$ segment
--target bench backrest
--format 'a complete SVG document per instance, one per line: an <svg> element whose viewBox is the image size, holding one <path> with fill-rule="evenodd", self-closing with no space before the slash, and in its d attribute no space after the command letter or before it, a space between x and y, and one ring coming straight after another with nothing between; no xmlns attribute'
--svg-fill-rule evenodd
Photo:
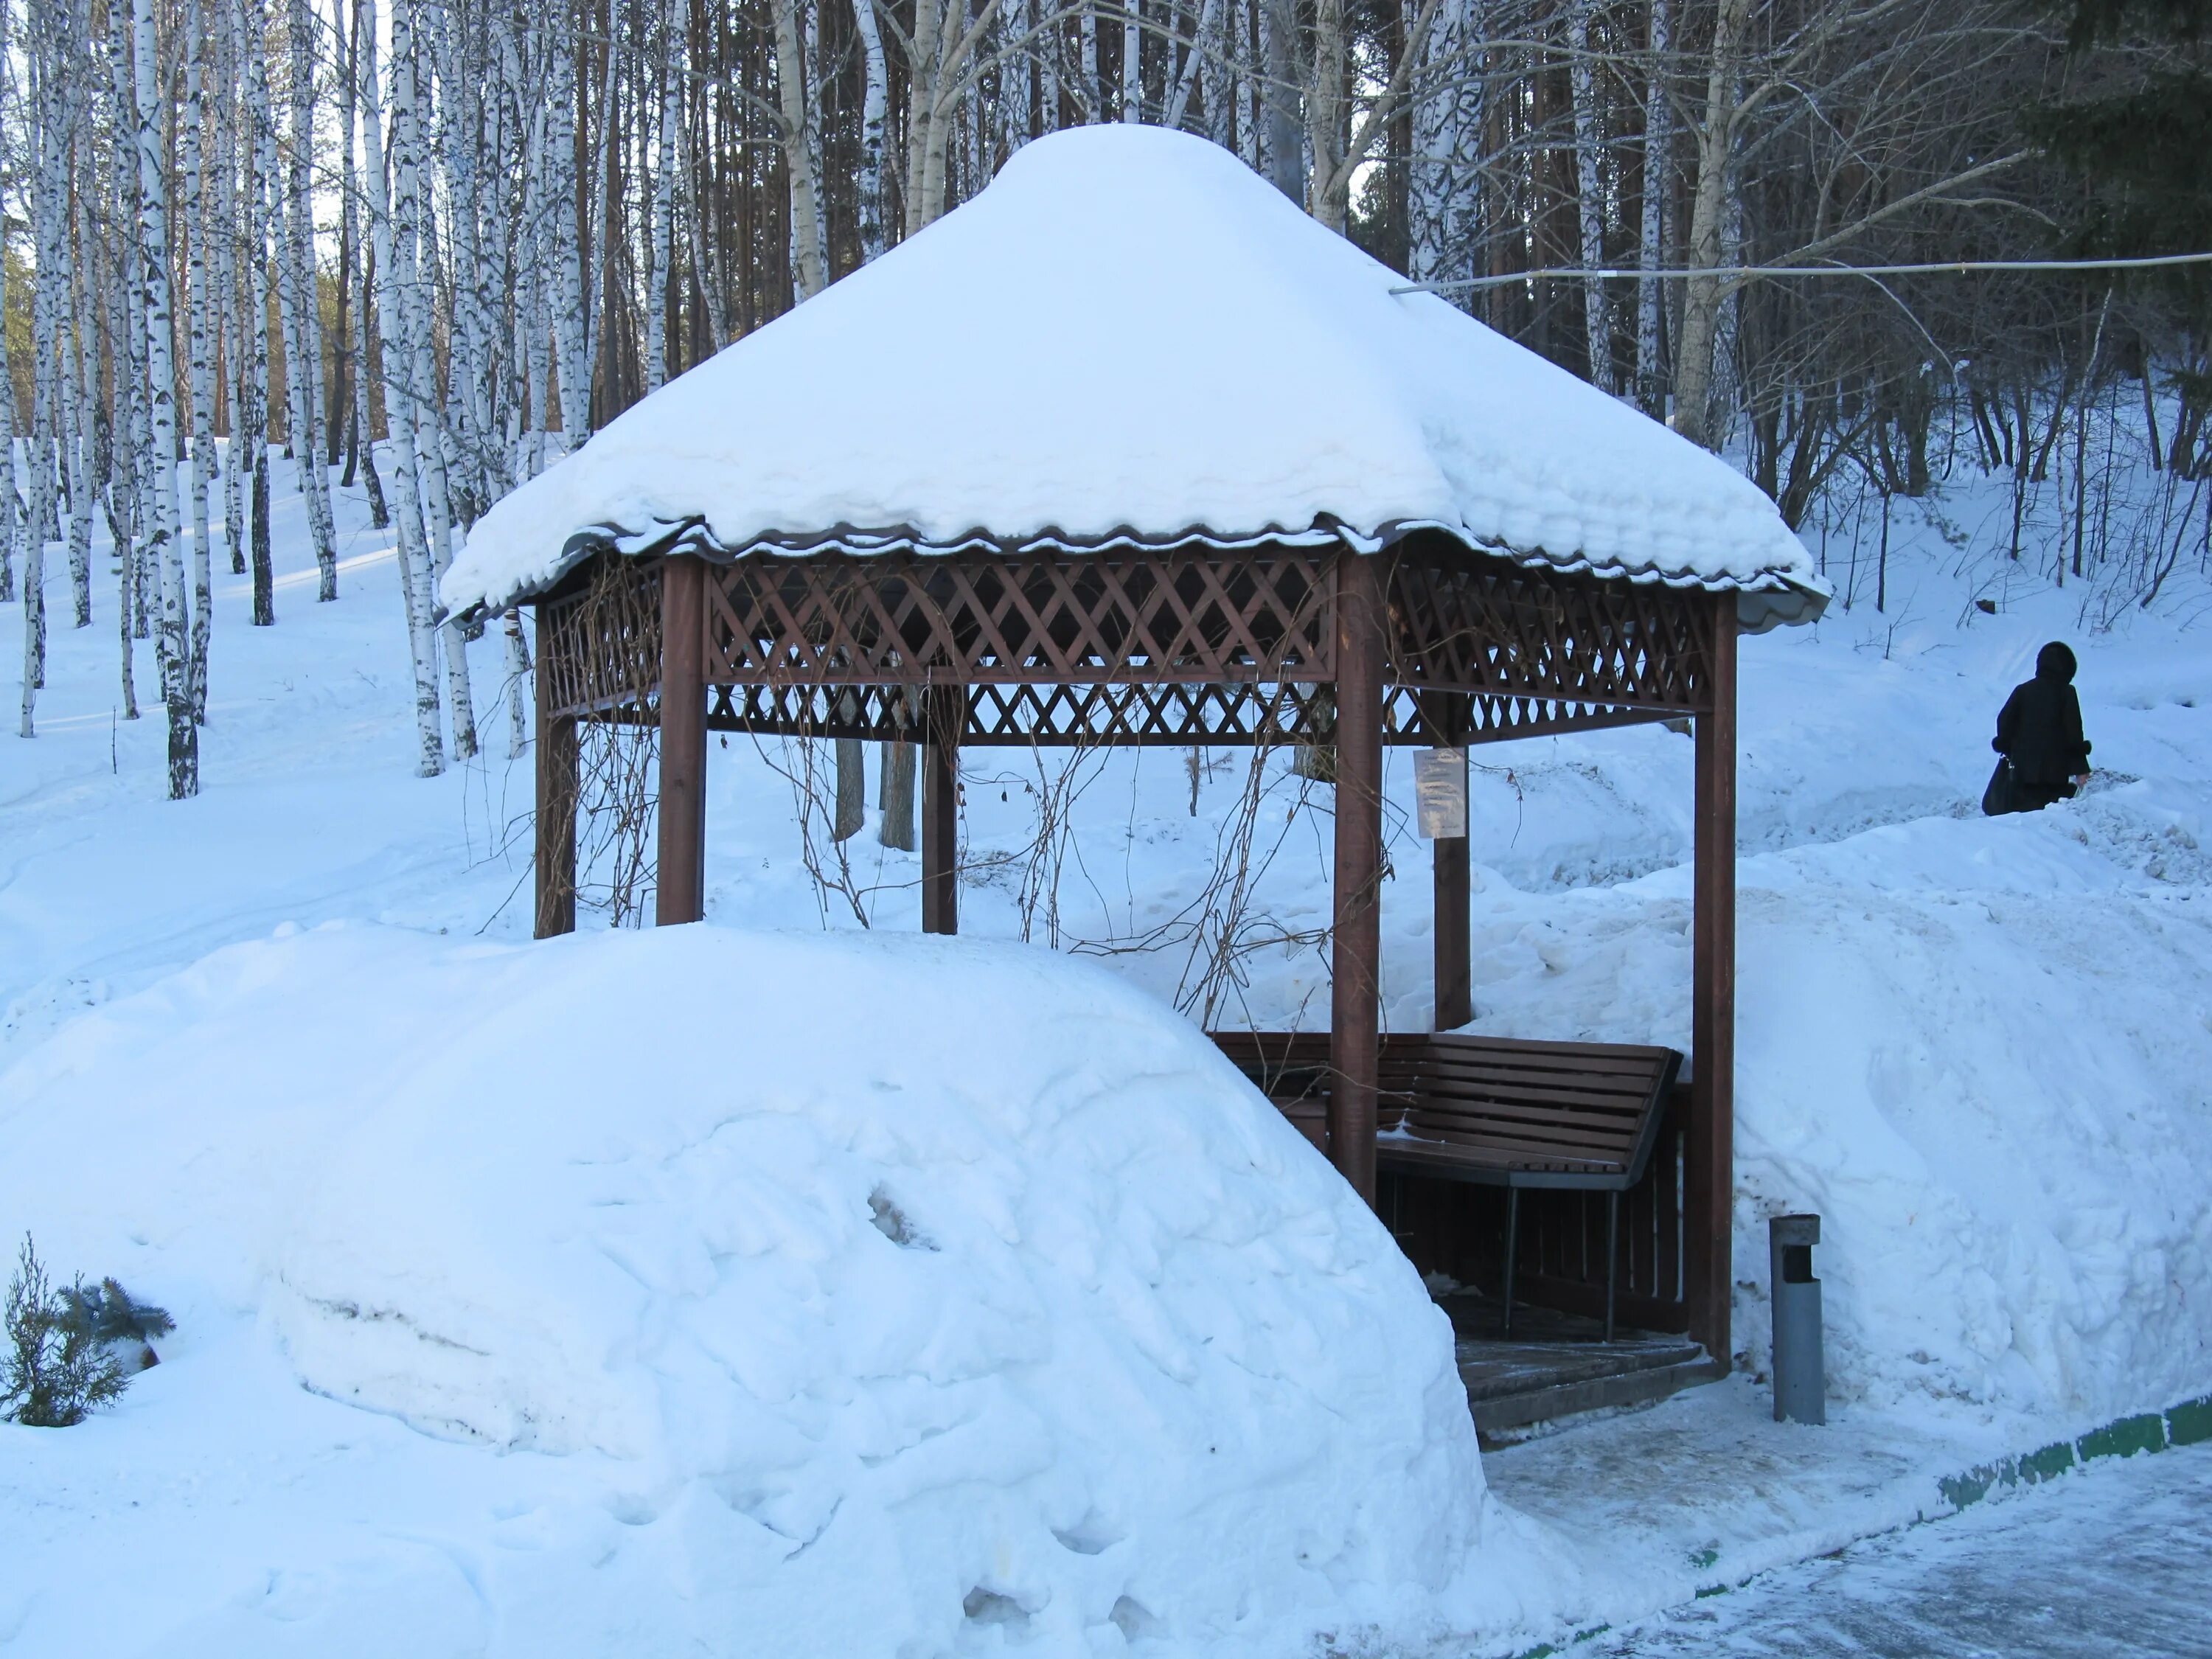
<svg viewBox="0 0 2212 1659"><path fill-rule="evenodd" d="M1623 1185L1638 1179L1656 1141L1665 1102L1679 1074L1681 1056L1674 1050L1656 1046L1527 1042L1452 1034L1426 1035L1395 1061L1385 1054L1381 1127L1464 1150L1471 1158L1515 1170L1581 1176L1608 1176Z"/></svg>
<svg viewBox="0 0 2212 1659"><path fill-rule="evenodd" d="M1379 1068L1378 1128L1493 1170L1556 1176L1564 1182L1628 1185L1638 1178L1656 1140L1665 1102L1679 1075L1681 1055L1657 1046L1533 1042L1455 1034L1404 1033L1382 1037ZM1215 1033L1216 1043L1310 1135L1328 1095L1329 1038L1326 1033Z"/></svg>

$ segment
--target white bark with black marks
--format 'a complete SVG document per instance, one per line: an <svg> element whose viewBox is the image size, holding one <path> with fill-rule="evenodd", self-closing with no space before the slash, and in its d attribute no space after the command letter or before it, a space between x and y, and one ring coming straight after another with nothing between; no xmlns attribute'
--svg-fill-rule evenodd
<svg viewBox="0 0 2212 1659"><path fill-rule="evenodd" d="M161 678L168 729L168 791L171 799L188 799L198 793L198 727L192 712L186 654L188 621L175 481L177 443L167 187L163 152L159 47L151 0L133 0L133 56L137 98L139 190L138 238L143 262L151 447L147 461L153 504L148 532L159 568L161 605Z"/></svg>

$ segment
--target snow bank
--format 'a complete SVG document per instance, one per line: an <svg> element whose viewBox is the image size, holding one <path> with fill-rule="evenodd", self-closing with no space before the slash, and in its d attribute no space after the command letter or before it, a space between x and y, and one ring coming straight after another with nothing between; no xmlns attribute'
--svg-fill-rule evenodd
<svg viewBox="0 0 2212 1659"><path fill-rule="evenodd" d="M2212 1373L2212 1218L2203 1184L2212 1158L2212 864L2197 847L2203 802L2134 781L2033 817L1922 819L1743 863L1739 948L1735 1338L1742 1364L1764 1375L1769 1355L1766 1217L1791 1210L1820 1212L1831 1398L1892 1408L1935 1402L2071 1420L2100 1420L2201 1393ZM1687 872L1673 870L1617 888L1534 896L1491 877L1476 901L1476 998L1482 1030L1686 1042Z"/></svg>
<svg viewBox="0 0 2212 1659"><path fill-rule="evenodd" d="M112 1272L178 1310L185 1328L145 1411L187 1382L201 1412L236 1419L246 1382L191 1335L256 1317L307 1389L453 1443L449 1455L560 1468L565 1497L531 1520L527 1548L460 1499L433 1529L503 1637L467 1651L939 1654L1028 1643L1048 1652L1294 1653L1317 1629L1420 1632L1481 1591L1487 1505L1448 1326L1372 1214L1192 1027L1103 971L1023 948L929 939L745 933L703 927L507 946L337 926L232 948L66 1028L0 1078L0 1224L32 1230L51 1260ZM356 1574L325 1545L316 1571L372 1605L389 1559Z"/></svg>
<svg viewBox="0 0 2212 1659"><path fill-rule="evenodd" d="M684 526L708 545L734 551L761 540L944 549L969 542L1178 538L1201 529L1224 540L1313 531L1370 547L1407 525L1430 525L1532 560L1670 581L1818 585L1807 554L1765 495L1727 464L1427 294L1393 295L1404 279L1318 223L1229 153L1189 134L1119 125L1066 130L1023 147L983 192L900 246L647 398L479 520L441 587L448 609L498 601L550 579L581 532L639 547Z"/></svg>

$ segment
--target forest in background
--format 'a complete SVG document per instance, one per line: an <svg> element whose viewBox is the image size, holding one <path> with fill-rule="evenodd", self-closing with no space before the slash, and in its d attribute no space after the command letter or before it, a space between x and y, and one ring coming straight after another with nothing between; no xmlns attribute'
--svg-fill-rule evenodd
<svg viewBox="0 0 2212 1659"><path fill-rule="evenodd" d="M2085 538L2091 433L2122 409L2191 512L2211 456L2203 269L2124 282L2109 272L1838 276L1838 268L1929 261L2196 252L2212 243L2184 201L2209 140L2196 0L2083 0L2070 12L2009 0L519 0L448 5L349 0L0 0L0 295L9 368L1 386L0 598L25 594L22 733L30 735L49 626L116 627L126 711L137 714L132 642L148 641L170 728L172 793L196 788L215 559L253 579L255 622L275 621L267 538L272 466L305 500L326 599L338 581L330 486L360 480L398 539L427 772L477 747L461 625L440 619L434 584L477 513L645 394L971 197L1022 143L1073 124L1130 120L1187 128L1231 149L1316 216L1508 335L1741 462L1801 527L1839 489L1919 496L1958 455L2027 489L2070 464L2078 501L2070 574L2093 579L2106 539ZM2113 578L2138 598L2164 577L2140 559ZM526 641L507 619L509 666L526 672ZM122 556L94 572L94 526ZM927 387L855 387L855 396L921 397ZM1831 274L1745 278L1747 264Z"/></svg>

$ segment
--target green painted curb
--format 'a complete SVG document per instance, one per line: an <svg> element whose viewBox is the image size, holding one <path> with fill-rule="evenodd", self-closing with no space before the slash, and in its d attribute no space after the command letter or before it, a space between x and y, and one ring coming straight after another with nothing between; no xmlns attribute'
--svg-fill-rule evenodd
<svg viewBox="0 0 2212 1659"><path fill-rule="evenodd" d="M2109 1458L2156 1453L2172 1447L2212 1441L2212 1395L2179 1403L2161 1413L2147 1413L2118 1419L2091 1430L2070 1442L2054 1443L2035 1451L1982 1465L1938 1480L1942 1498L1954 1510L1962 1510L1983 1500L1994 1490L2051 1480L2078 1465Z"/></svg>
<svg viewBox="0 0 2212 1659"><path fill-rule="evenodd" d="M2083 1462L2114 1455L2123 1457L2165 1450L2166 1445L2166 1422L2163 1413L2146 1413L2117 1420L2083 1437L2078 1446Z"/></svg>
<svg viewBox="0 0 2212 1659"><path fill-rule="evenodd" d="M2166 1415L2168 1443L2176 1446L2197 1443L2212 1439L2212 1395L2172 1408Z"/></svg>
<svg viewBox="0 0 2212 1659"><path fill-rule="evenodd" d="M2169 1448L2212 1442L2212 1394L2179 1403L2162 1412L2140 1413L2115 1419L2075 1437L1940 1478L1937 1483L1943 1498L1954 1512L1984 1500L1993 1491L2049 1481L2091 1462L2162 1452ZM1723 1582L1696 1589L1694 1601L1729 1593L1734 1585ZM1547 1643L1518 1656L1516 1659L1547 1659L1561 1650ZM1692 1553L1690 1564L1698 1568L1710 1567L1718 1557L1716 1551L1706 1549ZM1608 1628L1602 1625L1576 1634L1574 1643L1584 1641Z"/></svg>

